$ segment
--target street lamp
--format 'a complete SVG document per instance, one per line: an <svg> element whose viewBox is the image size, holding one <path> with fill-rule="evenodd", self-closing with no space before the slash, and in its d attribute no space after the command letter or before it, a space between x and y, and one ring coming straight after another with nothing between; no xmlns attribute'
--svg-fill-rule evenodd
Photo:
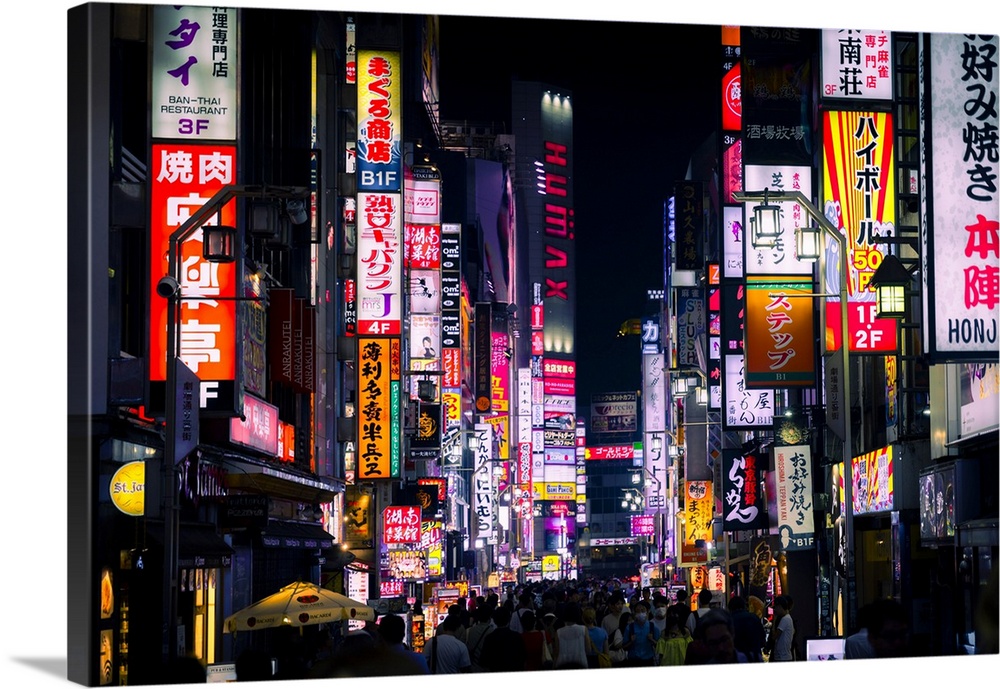
<svg viewBox="0 0 1000 689"><path fill-rule="evenodd" d="M896 318L904 318L906 313L906 292L911 283L911 274L894 254L887 254L872 276L870 284L876 288L877 312L877 317Z"/></svg>
<svg viewBox="0 0 1000 689"><path fill-rule="evenodd" d="M208 225L209 221L220 215L223 207L235 198L243 197L295 199L307 196L308 189L301 187L272 187L253 185L227 185L221 189L169 235L167 252L168 272L156 284L156 293L167 300L166 344L165 427L162 491L161 500L164 521L163 620L162 630L164 660L169 665L176 661L178 587L177 568L179 557L179 510L175 472L175 465L186 456L192 446L190 440L184 443L186 450L182 455L178 444L179 416L176 400L179 392L178 374L181 366L186 379L192 375L181 359L181 343L180 312L183 295L183 277L181 271L181 249L184 242L199 230L203 230L203 257L206 261L218 263L235 261L235 228L218 224ZM194 416L198 413L195 403Z"/></svg>
<svg viewBox="0 0 1000 689"><path fill-rule="evenodd" d="M733 193L734 200L743 203L762 201L764 205L754 208L758 236L761 236L761 227L778 219L777 207L768 205L769 198L795 202L815 220L821 230L829 234L838 243L841 272L839 291L839 300L841 324L841 368L840 383L843 399L842 411L844 421L843 458L845 509L844 513L846 537L847 628L853 628L854 621L855 593L853 508L852 425L851 398L851 380L849 364L848 287L850 280L847 238L799 191L770 191L766 189L761 192L738 191ZM797 248L807 249L805 240L797 239ZM797 230L799 237L811 229ZM819 256L817 243L815 257Z"/></svg>

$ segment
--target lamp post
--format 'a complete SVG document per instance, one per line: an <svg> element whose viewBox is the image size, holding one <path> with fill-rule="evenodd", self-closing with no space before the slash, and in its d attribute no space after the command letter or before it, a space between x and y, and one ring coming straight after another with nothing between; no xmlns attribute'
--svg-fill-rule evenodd
<svg viewBox="0 0 1000 689"><path fill-rule="evenodd" d="M655 482L657 499L654 506L655 512L656 524L654 535L658 567L661 573L661 580L665 577L666 544L667 536L666 521L664 507L667 499L667 495L663 488L663 481L646 467L642 466L641 470L635 469L633 475L633 484L642 482L644 473ZM662 451L662 439L657 433L653 438L652 451L657 452Z"/></svg>
<svg viewBox="0 0 1000 689"><path fill-rule="evenodd" d="M778 207L768 205L769 199L795 202L813 218L821 229L832 237L838 244L841 271L839 290L841 330L841 368L840 383L843 399L842 411L844 424L843 448L842 452L845 502L844 518L846 549L845 557L847 600L846 612L848 628L853 628L855 607L855 579L853 509L853 494L851 384L849 351L848 306L848 285L850 279L847 238L799 191L770 191L766 189L761 192L733 192L733 199L740 203L761 202L765 205L755 207L754 211L757 237L762 238L765 245L773 245L772 237L777 237L777 231L762 228L777 228ZM800 242L800 251L805 249L804 242ZM800 236L805 234L798 230Z"/></svg>
<svg viewBox="0 0 1000 689"><path fill-rule="evenodd" d="M185 443L183 453L178 445L179 417L176 401L179 391L178 372L184 371L192 375L181 360L180 321L183 281L181 270L181 250L183 243L199 230L203 229L203 258L209 262L231 262L235 260L234 242L236 230L231 227L209 224L210 220L220 215L222 208L237 197L298 200L308 195L308 189L301 187L270 187L258 185L227 185L221 189L168 236L168 272L156 284L156 293L167 300L166 342L165 421L164 455L162 472L161 501L164 523L162 654L168 668L177 658L177 619L179 540L179 509L175 467L197 443ZM194 395L195 404L192 414L198 416L197 395Z"/></svg>

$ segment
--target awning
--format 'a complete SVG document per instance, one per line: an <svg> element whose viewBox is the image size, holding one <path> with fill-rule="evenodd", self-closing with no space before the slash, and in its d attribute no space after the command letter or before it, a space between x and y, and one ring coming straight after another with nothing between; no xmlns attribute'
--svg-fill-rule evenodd
<svg viewBox="0 0 1000 689"><path fill-rule="evenodd" d="M996 547L998 543L998 534L1000 534L1000 523L996 517L972 520L958 524L958 539L960 547L989 546Z"/></svg>
<svg viewBox="0 0 1000 689"><path fill-rule="evenodd" d="M950 441L945 443L945 447L953 449L964 449L997 444L1000 439L1000 429L994 427L969 434Z"/></svg>
<svg viewBox="0 0 1000 689"><path fill-rule="evenodd" d="M323 481L274 468L244 463L239 463L240 471L228 471L225 478L226 487L295 501L311 503L325 503L332 502L337 494L334 486Z"/></svg>
<svg viewBox="0 0 1000 689"><path fill-rule="evenodd" d="M320 556L324 560L321 564L322 571L338 571L349 565L355 561L356 555L352 552L336 546L332 548L324 549Z"/></svg>
<svg viewBox="0 0 1000 689"><path fill-rule="evenodd" d="M333 547L334 540L332 536L321 527L317 525L294 522L270 521L266 527L260 530L260 541L266 547L298 548L313 550L328 549Z"/></svg>
<svg viewBox="0 0 1000 689"><path fill-rule="evenodd" d="M229 567L234 551L217 532L214 525L206 524L181 524L179 528L178 547L178 568L206 568ZM162 521L148 521L146 527L147 536L162 548L164 544L164 525Z"/></svg>

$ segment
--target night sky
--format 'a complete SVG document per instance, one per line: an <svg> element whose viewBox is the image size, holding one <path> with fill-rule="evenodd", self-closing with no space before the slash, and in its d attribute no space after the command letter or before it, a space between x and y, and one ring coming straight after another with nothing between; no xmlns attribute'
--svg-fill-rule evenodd
<svg viewBox="0 0 1000 689"><path fill-rule="evenodd" d="M505 123L510 134L510 78L546 83L571 90L574 106L574 191L577 249L577 407L588 410L591 394L641 388L639 337L617 337L618 327L625 319L653 315L656 306L648 300L647 290L662 287L664 204L675 182L684 178L691 155L718 127L721 71L720 27L716 25L687 25L600 21L454 17L441 16L439 80L442 119Z"/></svg>

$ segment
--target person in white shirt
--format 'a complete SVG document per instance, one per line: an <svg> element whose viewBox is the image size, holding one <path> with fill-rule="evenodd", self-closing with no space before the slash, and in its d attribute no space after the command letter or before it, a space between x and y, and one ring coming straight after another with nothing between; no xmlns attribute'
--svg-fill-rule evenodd
<svg viewBox="0 0 1000 689"><path fill-rule="evenodd" d="M666 630L666 622L668 601L666 597L660 594L655 594L652 599L652 622L662 636Z"/></svg>
<svg viewBox="0 0 1000 689"><path fill-rule="evenodd" d="M455 632L461 624L459 616L449 614L438 627L435 634L424 646L423 653L426 658L431 674L449 674L470 672L471 664L468 648L465 643L456 638Z"/></svg>
<svg viewBox="0 0 1000 689"><path fill-rule="evenodd" d="M779 595L774 599L775 615L776 622L774 632L775 636L772 653L768 661L781 662L794 660L792 647L794 636L794 624L790 614L793 604L791 597L787 595Z"/></svg>
<svg viewBox="0 0 1000 689"><path fill-rule="evenodd" d="M615 592L609 600L608 607L608 611L601 621L601 625L608 634L610 639L614 636L615 631L619 629L619 620L624 608L624 596L619 592Z"/></svg>
<svg viewBox="0 0 1000 689"><path fill-rule="evenodd" d="M687 616L686 625L693 638L698 620L703 616L711 609L712 597L712 593L710 589L702 588L698 595L698 608Z"/></svg>
<svg viewBox="0 0 1000 689"><path fill-rule="evenodd" d="M870 609L870 605L864 605L858 612L858 619L859 629L855 633L850 635L845 639L844 654L844 659L852 659L875 658L875 653L868 639L868 617Z"/></svg>
<svg viewBox="0 0 1000 689"><path fill-rule="evenodd" d="M586 652L586 641L587 629L582 623L582 611L576 603L571 603L566 606L564 624L556 632L553 646L554 668L572 668L579 669L589 667Z"/></svg>

